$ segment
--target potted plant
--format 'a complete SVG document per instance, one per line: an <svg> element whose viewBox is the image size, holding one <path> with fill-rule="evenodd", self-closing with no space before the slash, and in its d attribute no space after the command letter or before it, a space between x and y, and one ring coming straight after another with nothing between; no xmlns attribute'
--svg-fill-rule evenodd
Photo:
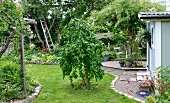
<svg viewBox="0 0 170 103"><path fill-rule="evenodd" d="M120 59L119 61L120 67L123 67L125 63L124 59Z"/></svg>
<svg viewBox="0 0 170 103"><path fill-rule="evenodd" d="M129 57L125 59L126 62L125 63L126 67L131 67L132 63L133 63L133 59L130 57Z"/></svg>
<svg viewBox="0 0 170 103"><path fill-rule="evenodd" d="M104 62L108 61L109 59L109 53L110 55L109 51L103 51L102 54L104 57Z"/></svg>

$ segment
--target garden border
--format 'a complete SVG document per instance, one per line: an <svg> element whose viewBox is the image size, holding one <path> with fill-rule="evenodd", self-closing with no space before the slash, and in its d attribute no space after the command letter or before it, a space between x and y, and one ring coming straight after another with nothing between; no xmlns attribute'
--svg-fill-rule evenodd
<svg viewBox="0 0 170 103"><path fill-rule="evenodd" d="M35 88L34 93L33 93L26 98L26 99L20 100L16 100L12 101L12 100L8 103L29 103L37 98L39 94L42 89L42 85L39 84L39 86Z"/></svg>

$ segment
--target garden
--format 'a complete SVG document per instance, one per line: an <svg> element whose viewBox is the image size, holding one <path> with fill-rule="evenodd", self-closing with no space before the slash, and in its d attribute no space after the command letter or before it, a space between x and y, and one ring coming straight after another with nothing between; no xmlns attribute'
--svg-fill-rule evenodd
<svg viewBox="0 0 170 103"><path fill-rule="evenodd" d="M158 4L149 1L133 0L81 0L83 1L75 0L47 0L49 1L41 0L21 0L17 1L9 0L0 0L0 82L0 102L11 102L23 100L27 102L40 103L42 102L47 103L113 103L138 103L138 101L129 98L123 95L117 93L111 89L111 83L116 77L107 73L102 68L102 62L105 62L109 60L115 61L119 61L121 67L143 67L141 61L146 60L146 45L150 42L151 36L150 32L146 30L146 22L140 20L138 17L138 12L157 11L164 11L165 8ZM153 92L151 96L147 97L146 102L149 103L166 103L170 101L169 83L168 74L170 72L168 68L160 67L158 70L158 76L156 84L152 81L147 82L147 85L153 85ZM37 87L41 88L37 94Z"/></svg>

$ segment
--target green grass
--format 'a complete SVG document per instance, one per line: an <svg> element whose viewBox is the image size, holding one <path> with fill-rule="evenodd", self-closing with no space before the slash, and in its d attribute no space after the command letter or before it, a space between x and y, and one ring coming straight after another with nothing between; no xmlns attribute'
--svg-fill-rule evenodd
<svg viewBox="0 0 170 103"><path fill-rule="evenodd" d="M70 83L68 78L67 78L63 80L62 76L62 72L59 66L53 65L52 66L48 65L26 65L27 70L33 78L38 80L42 85L42 90L40 93L40 94L37 99L32 102L35 103L139 103L126 97L118 94L113 91L110 86L111 84L111 82L114 78L114 76L107 74L106 74L102 80L98 82L98 88L91 90L75 90L71 88Z"/></svg>

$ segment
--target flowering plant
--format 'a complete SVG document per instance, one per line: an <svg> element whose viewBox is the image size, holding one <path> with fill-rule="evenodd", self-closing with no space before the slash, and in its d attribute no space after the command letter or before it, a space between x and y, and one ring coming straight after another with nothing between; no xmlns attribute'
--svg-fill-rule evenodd
<svg viewBox="0 0 170 103"><path fill-rule="evenodd" d="M151 77L147 75L142 75L143 80L141 80L141 83L139 87L135 87L132 85L131 81L127 79L128 84L130 84L132 89L133 90L129 90L127 93L131 95L135 92L134 91L134 88L138 88L139 89L135 90L136 95L138 91L137 90L141 91L143 89L145 89L143 87L149 88L148 92L150 92L148 93L152 95L146 97L146 99L145 103L170 103L170 78L169 80L170 76L170 70L167 66L166 68L162 67L158 67L156 70L156 74L157 73L154 77ZM143 96L141 95L143 98L144 96L143 94Z"/></svg>
<svg viewBox="0 0 170 103"><path fill-rule="evenodd" d="M146 99L146 103L169 103L170 101L170 78L169 80L170 76L170 71L167 66L165 69L164 67L159 67L156 69L158 73L157 76L155 80L156 80L156 82L153 86L154 89L153 94Z"/></svg>

